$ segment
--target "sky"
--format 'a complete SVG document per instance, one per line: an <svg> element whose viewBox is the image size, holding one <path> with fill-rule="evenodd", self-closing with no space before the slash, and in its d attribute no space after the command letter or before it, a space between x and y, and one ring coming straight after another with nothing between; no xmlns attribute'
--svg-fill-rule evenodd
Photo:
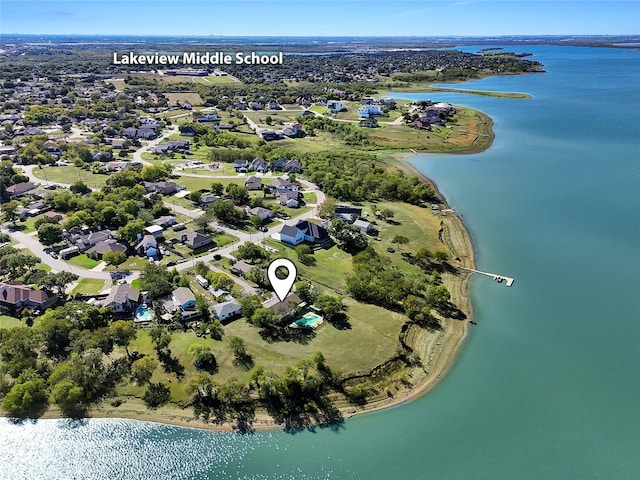
<svg viewBox="0 0 640 480"><path fill-rule="evenodd" d="M513 35L615 35L640 34L640 0L613 1L591 0L355 0L105 0L48 1L38 0L0 0L0 33L61 34L165 35L285 36L490 36Z"/></svg>

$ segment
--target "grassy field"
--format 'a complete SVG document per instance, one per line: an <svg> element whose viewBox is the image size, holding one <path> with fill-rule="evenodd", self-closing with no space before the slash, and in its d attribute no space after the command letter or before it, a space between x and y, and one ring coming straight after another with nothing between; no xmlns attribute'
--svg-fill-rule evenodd
<svg viewBox="0 0 640 480"><path fill-rule="evenodd" d="M186 102L194 106L198 106L203 105L204 102L199 94L194 92L176 92L174 93L165 93L164 96L168 101L170 106L174 106L178 104L182 105Z"/></svg>
<svg viewBox="0 0 640 480"><path fill-rule="evenodd" d="M238 80L232 77L228 76L206 76L208 77L204 77L207 82L214 83L239 83Z"/></svg>
<svg viewBox="0 0 640 480"><path fill-rule="evenodd" d="M34 168L32 171L35 176L43 180L72 184L78 181L81 181L91 188L103 187L106 181L109 176L101 174L94 174L89 171L73 166L44 166L41 168Z"/></svg>
<svg viewBox="0 0 640 480"><path fill-rule="evenodd" d="M6 315L0 315L0 329L5 329L17 327L26 326L26 324L19 319Z"/></svg>
<svg viewBox="0 0 640 480"><path fill-rule="evenodd" d="M79 281L77 286L73 289L71 293L72 295L79 294L90 295L99 293L106 288L111 286L110 280L107 285L105 281L98 279L83 278Z"/></svg>
<svg viewBox="0 0 640 480"><path fill-rule="evenodd" d="M379 307L361 304L349 299L345 299L349 320L348 329L339 329L330 324L325 324L315 331L306 344L290 341L267 343L259 336L259 330L244 319L237 320L225 326L223 341L216 341L209 338L199 338L193 333L174 333L170 346L171 352L185 369L185 375L181 381L177 381L175 375L165 373L160 366L154 373L152 382L165 381L172 391L171 400L175 402L188 399L183 389L190 378L199 373L187 351L191 344L196 343L210 346L218 364L218 369L215 375L216 380L222 382L234 377L243 382L248 380L249 371L233 365L233 356L229 347L229 337L238 336L244 339L248 351L255 363L281 373L286 366L293 365L299 361L308 358L316 351L322 351L330 367L347 371L356 371L369 369L377 365L383 360L392 356L395 351L399 329L404 320L402 315L386 311ZM155 355L151 341L147 330L140 330L137 337L130 346L128 350ZM132 384L117 388L119 393L125 395L141 396L145 390ZM357 344L362 348L354 348Z"/></svg>
<svg viewBox="0 0 640 480"><path fill-rule="evenodd" d="M66 261L70 264L83 268L87 269L91 269L97 266L100 262L89 257L85 254L81 254L70 258Z"/></svg>
<svg viewBox="0 0 640 480"><path fill-rule="evenodd" d="M373 142L382 147L394 149L411 149L435 152L447 152L468 153L482 151L490 146L494 137L491 129L492 121L488 116L476 110L458 107L454 119L444 128L438 128L433 131L418 130L404 125L391 125L381 124L379 128L371 129L366 132L368 138Z"/></svg>

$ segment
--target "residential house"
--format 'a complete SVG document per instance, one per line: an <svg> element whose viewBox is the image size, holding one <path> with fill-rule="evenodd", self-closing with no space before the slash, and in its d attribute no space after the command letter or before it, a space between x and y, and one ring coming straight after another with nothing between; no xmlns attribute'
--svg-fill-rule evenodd
<svg viewBox="0 0 640 480"><path fill-rule="evenodd" d="M300 206L299 193L290 191L286 191L279 194L278 199L280 205L289 207L290 208L297 208Z"/></svg>
<svg viewBox="0 0 640 480"><path fill-rule="evenodd" d="M145 182L144 185L146 190L156 192L165 195L170 195L174 194L180 190L180 186L174 182L168 181L160 181L156 182L151 182L153 183Z"/></svg>
<svg viewBox="0 0 640 480"><path fill-rule="evenodd" d="M275 314L282 320L294 317L298 312L298 308L304 306L304 303L296 293L289 293L283 301L281 301L275 296L274 296L263 304L263 308L271 308Z"/></svg>
<svg viewBox="0 0 640 480"><path fill-rule="evenodd" d="M284 225L279 233L278 233L280 241L287 243L291 245L298 245L305 241L305 232L302 230L294 226Z"/></svg>
<svg viewBox="0 0 640 480"><path fill-rule="evenodd" d="M159 226L165 229L170 227L177 223L177 221L175 217L171 216L162 216L152 221L151 224Z"/></svg>
<svg viewBox="0 0 640 480"><path fill-rule="evenodd" d="M213 313L216 318L221 321L224 321L229 319L240 315L242 310L241 306L234 298L218 304L213 307Z"/></svg>
<svg viewBox="0 0 640 480"><path fill-rule="evenodd" d="M195 231L188 231L181 234L180 239L187 247L193 250L197 250L203 248L208 247L214 244L213 240L209 237L199 232Z"/></svg>
<svg viewBox="0 0 640 480"><path fill-rule="evenodd" d="M252 265L250 265L245 262L241 260L239 261L238 261L232 266L230 270L233 274L244 277L247 273L253 269L255 267Z"/></svg>
<svg viewBox="0 0 640 480"><path fill-rule="evenodd" d="M141 238L141 239L135 247L136 252L149 258L156 259L158 258L158 246L156 238L152 235L148 234Z"/></svg>
<svg viewBox="0 0 640 480"><path fill-rule="evenodd" d="M260 110L264 107L263 106L261 102L252 101L248 103L248 108L252 110Z"/></svg>
<svg viewBox="0 0 640 480"><path fill-rule="evenodd" d="M212 194L206 194L201 197L199 203L202 205L206 206L221 198L222 197Z"/></svg>
<svg viewBox="0 0 640 480"><path fill-rule="evenodd" d="M301 168L300 161L296 159L292 159L285 162L284 169L285 172L294 173L301 173Z"/></svg>
<svg viewBox="0 0 640 480"><path fill-rule="evenodd" d="M117 252L126 253L128 247L123 244L112 238L97 243L92 247L86 250L87 255L93 258L102 258L105 253L110 252Z"/></svg>
<svg viewBox="0 0 640 480"><path fill-rule="evenodd" d="M181 127L180 134L184 136L190 136L192 137L196 135L196 131L195 127L188 125L190 126L185 126Z"/></svg>
<svg viewBox="0 0 640 480"><path fill-rule="evenodd" d="M383 114L383 112L380 107L381 106L375 105L364 105L358 109L358 115L359 119L366 119L373 116L379 116Z"/></svg>
<svg viewBox="0 0 640 480"><path fill-rule="evenodd" d="M378 122L376 118L372 117L367 117L369 118L360 118L359 121L358 125L361 127L368 128L374 128L378 127Z"/></svg>
<svg viewBox="0 0 640 480"><path fill-rule="evenodd" d="M220 118L216 113L213 113L209 114L204 114L197 117L196 116L196 121L201 123L210 122L220 122Z"/></svg>
<svg viewBox="0 0 640 480"><path fill-rule="evenodd" d="M376 231L376 230L375 226L368 222L360 219L358 219L352 224L361 230L359 231L363 234L371 234Z"/></svg>
<svg viewBox="0 0 640 480"><path fill-rule="evenodd" d="M13 316L19 316L23 309L27 309L31 311L37 311L41 312L45 310L58 299L54 296L48 296L44 291L33 289L21 282L0 282L0 311Z"/></svg>
<svg viewBox="0 0 640 480"><path fill-rule="evenodd" d="M281 110L282 108L278 102L274 100L267 102L267 109L272 110Z"/></svg>
<svg viewBox="0 0 640 480"><path fill-rule="evenodd" d="M113 156L112 152L108 151L100 151L102 152L97 152L92 155L92 160L95 161L104 162L108 162L113 160Z"/></svg>
<svg viewBox="0 0 640 480"><path fill-rule="evenodd" d="M249 168L249 162L246 160L235 160L234 163L234 170L239 173L247 173Z"/></svg>
<svg viewBox="0 0 640 480"><path fill-rule="evenodd" d="M281 193L282 190L288 190L296 192L300 191L299 190L299 185L288 181L281 178L279 178L268 184L268 188L270 189L273 194L277 192ZM288 159L281 159L284 165Z"/></svg>
<svg viewBox="0 0 640 480"><path fill-rule="evenodd" d="M36 188L35 184L28 182L24 182L22 183L18 183L14 185L8 186L5 190L8 195L10 199L13 199L21 196L27 193Z"/></svg>
<svg viewBox="0 0 640 480"><path fill-rule="evenodd" d="M173 290L171 299L173 303L173 308L171 308L172 313L177 310L180 311L180 316L183 321L199 316L199 313L196 309L196 301L193 293L188 287L179 287ZM167 303L165 303L165 307L167 307Z"/></svg>
<svg viewBox="0 0 640 480"><path fill-rule="evenodd" d="M250 217L252 216L256 216L260 217L263 221L271 218L275 215L274 214L271 210L261 207L254 207L256 208L247 209L247 213Z"/></svg>
<svg viewBox="0 0 640 480"><path fill-rule="evenodd" d="M299 122L294 122L287 125L283 128L283 135L290 137L300 137L304 135L302 124Z"/></svg>
<svg viewBox="0 0 640 480"><path fill-rule="evenodd" d="M330 241L330 239L327 228L321 225L305 220L301 220L294 226L303 231L305 235L305 241L312 243L318 244L322 244Z"/></svg>
<svg viewBox="0 0 640 480"><path fill-rule="evenodd" d="M111 307L113 311L118 313L131 312L137 307L140 301L140 293L138 290L134 289L128 284L124 283L112 287L109 294L100 304L104 307Z"/></svg>
<svg viewBox="0 0 640 480"><path fill-rule="evenodd" d="M110 230L106 229L86 234L71 233L67 233L66 237L65 237L71 246L77 246L80 252L84 252L98 243L114 237L113 234Z"/></svg>
<svg viewBox="0 0 640 480"><path fill-rule="evenodd" d="M329 100L326 105L327 107L328 112L332 114L336 114L344 110L346 110L346 108L342 102L334 100Z"/></svg>
<svg viewBox="0 0 640 480"><path fill-rule="evenodd" d="M264 129L257 129L256 133L262 140L266 141L270 141L282 139L283 137L282 135L272 130Z"/></svg>
<svg viewBox="0 0 640 480"><path fill-rule="evenodd" d="M262 189L262 181L260 177L253 176L249 176L245 181L245 186L248 190L253 191Z"/></svg>
<svg viewBox="0 0 640 480"><path fill-rule="evenodd" d="M266 173L268 169L268 164L264 159L260 158L255 158L251 163L250 169L259 173Z"/></svg>
<svg viewBox="0 0 640 480"><path fill-rule="evenodd" d="M163 227L162 227L158 225L151 225L147 227L146 226L144 230L148 235L152 235L155 239L160 238L163 236Z"/></svg>

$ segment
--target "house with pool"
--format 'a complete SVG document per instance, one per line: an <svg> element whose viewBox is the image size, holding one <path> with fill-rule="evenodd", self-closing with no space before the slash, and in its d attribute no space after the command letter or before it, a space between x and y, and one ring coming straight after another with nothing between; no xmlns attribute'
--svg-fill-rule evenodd
<svg viewBox="0 0 640 480"><path fill-rule="evenodd" d="M102 307L111 307L115 313L119 313L134 312L140 301L140 293L138 290L134 289L128 284L124 283L112 287L110 292L102 302Z"/></svg>

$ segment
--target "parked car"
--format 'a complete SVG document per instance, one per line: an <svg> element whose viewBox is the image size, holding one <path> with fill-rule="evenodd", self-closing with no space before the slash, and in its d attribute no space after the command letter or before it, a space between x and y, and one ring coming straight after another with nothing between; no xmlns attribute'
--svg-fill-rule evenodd
<svg viewBox="0 0 640 480"><path fill-rule="evenodd" d="M262 232L267 232L268 230L268 228L264 226L260 226L259 225L258 230Z"/></svg>

